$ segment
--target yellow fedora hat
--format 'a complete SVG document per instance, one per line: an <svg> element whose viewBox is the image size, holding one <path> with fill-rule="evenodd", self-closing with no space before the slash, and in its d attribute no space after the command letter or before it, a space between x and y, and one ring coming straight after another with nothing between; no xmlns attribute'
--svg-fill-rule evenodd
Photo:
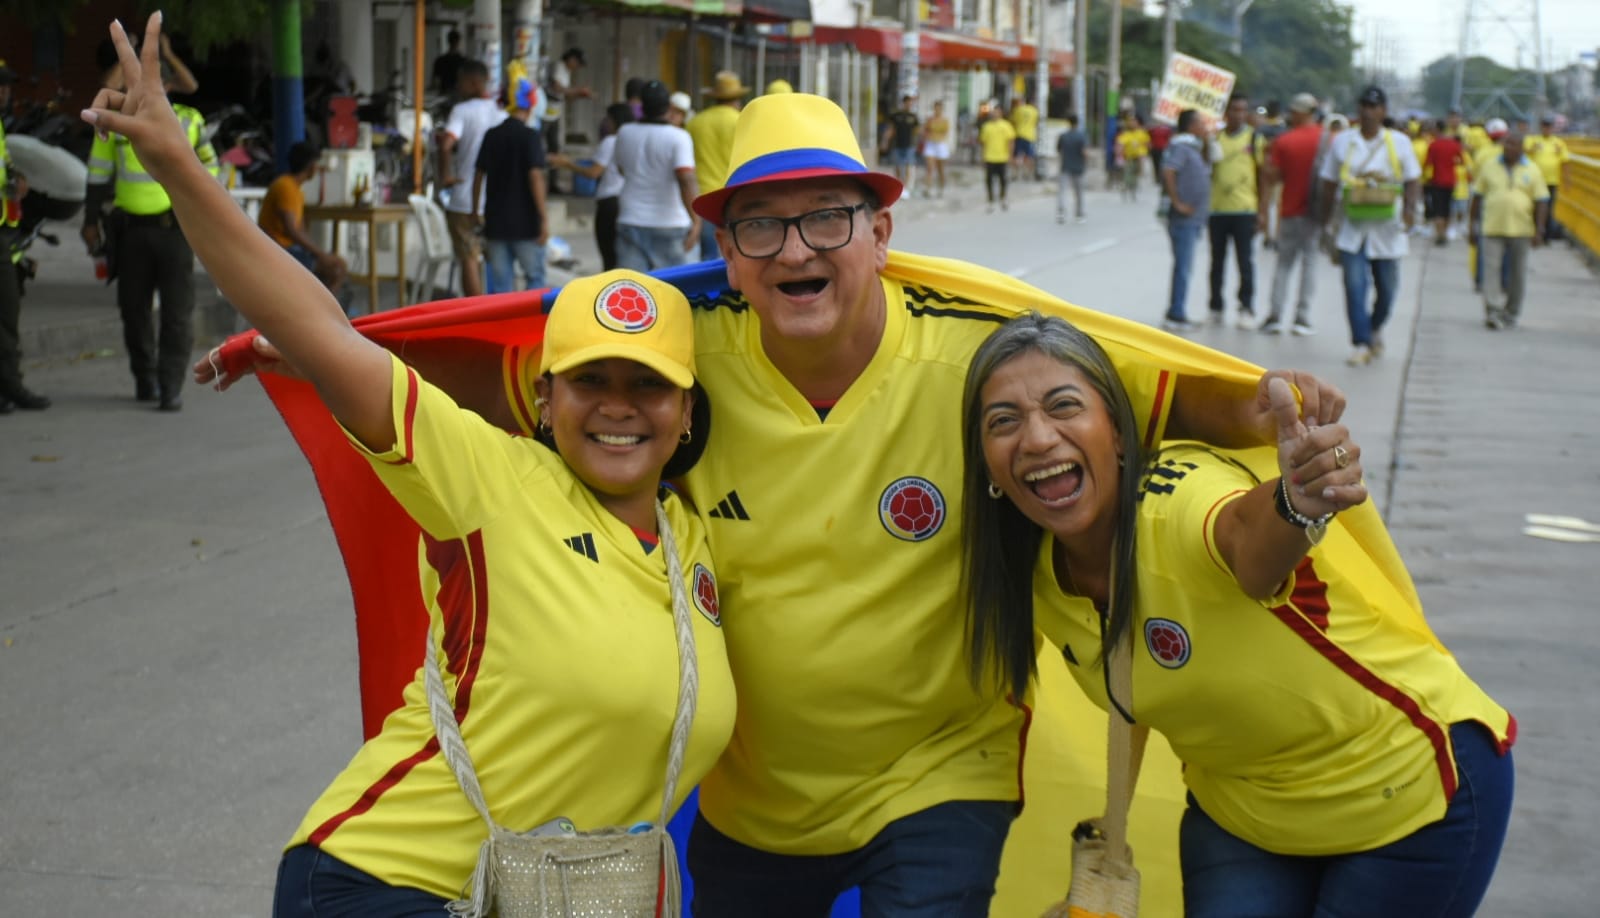
<svg viewBox="0 0 1600 918"><path fill-rule="evenodd" d="M835 103L824 97L804 92L762 96L745 105L736 123L730 158L730 173L725 187L697 196L692 207L704 220L722 226L727 199L740 188L761 183L841 176L859 180L874 192L881 207L893 204L903 193L903 184L890 175L868 169L846 115Z"/></svg>

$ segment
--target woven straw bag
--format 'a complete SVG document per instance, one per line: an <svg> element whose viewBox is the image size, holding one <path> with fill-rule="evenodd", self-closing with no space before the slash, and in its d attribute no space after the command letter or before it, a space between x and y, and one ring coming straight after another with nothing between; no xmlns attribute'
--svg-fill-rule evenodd
<svg viewBox="0 0 1600 918"><path fill-rule="evenodd" d="M682 906L676 849L665 829L681 771L697 697L696 650L687 596L675 540L661 503L656 503L656 516L670 585L679 658L679 689L659 819L652 825L579 832L563 818L526 832L514 832L499 825L491 818L439 672L437 642L430 629L424 669L431 714L443 755L462 789L487 824L490 836L481 847L467 897L448 903L449 914L462 918L637 918L678 915Z"/></svg>
<svg viewBox="0 0 1600 918"><path fill-rule="evenodd" d="M1108 657L1112 694L1108 733L1107 809L1104 817L1081 822L1073 832L1072 877L1066 899L1045 910L1044 918L1137 918L1141 877L1133 863L1133 853L1126 841L1128 810L1148 734L1148 727L1131 725L1121 712L1116 697L1131 700L1131 639L1124 637Z"/></svg>

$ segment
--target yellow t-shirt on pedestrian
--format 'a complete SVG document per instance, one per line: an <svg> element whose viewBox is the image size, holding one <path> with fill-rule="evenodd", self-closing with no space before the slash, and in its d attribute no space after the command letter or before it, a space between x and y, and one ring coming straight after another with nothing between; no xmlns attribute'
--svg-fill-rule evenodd
<svg viewBox="0 0 1600 918"><path fill-rule="evenodd" d="M1023 103L1012 109L1009 118L1019 139L1035 142L1038 137L1039 110L1034 106L1027 103Z"/></svg>
<svg viewBox="0 0 1600 918"><path fill-rule="evenodd" d="M1561 137L1541 135L1526 136L1524 143L1525 154L1538 166L1548 186L1556 186L1560 184L1562 165L1570 159L1570 154L1567 146Z"/></svg>
<svg viewBox="0 0 1600 918"><path fill-rule="evenodd" d="M979 138L983 150L984 162L989 163L1006 163L1011 159L1013 142L1017 136L1014 126L1004 118L995 117L988 120L980 129Z"/></svg>
<svg viewBox="0 0 1600 918"><path fill-rule="evenodd" d="M1131 162L1148 156L1151 140L1149 133L1142 128L1120 130L1116 138L1116 145L1124 162Z"/></svg>
<svg viewBox="0 0 1600 918"><path fill-rule="evenodd" d="M1258 208L1257 164L1253 153L1255 133L1246 126L1231 134L1224 130L1217 135L1216 142L1221 154L1212 170L1211 212L1219 214L1254 214Z"/></svg>
<svg viewBox="0 0 1600 918"><path fill-rule="evenodd" d="M1537 201L1549 201L1549 192L1539 168L1525 157L1509 167L1503 157L1490 158L1480 164L1473 191L1482 196L1482 229L1485 236L1528 238L1535 235L1534 215Z"/></svg>

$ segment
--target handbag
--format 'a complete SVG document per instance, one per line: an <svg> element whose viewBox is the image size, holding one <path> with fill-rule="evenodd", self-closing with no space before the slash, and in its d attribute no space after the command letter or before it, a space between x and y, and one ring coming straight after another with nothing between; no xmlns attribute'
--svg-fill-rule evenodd
<svg viewBox="0 0 1600 918"><path fill-rule="evenodd" d="M681 772L697 698L696 652L688 601L675 539L660 501L655 509L670 588L679 660L679 688L659 817L656 823L579 832L569 820L558 818L527 831L517 833L498 824L491 817L439 671L437 641L430 627L424 669L430 712L443 756L465 794L488 826L490 837L482 844L466 897L448 903L449 913L458 918L482 918L491 914L507 918L648 918L679 915L682 905L676 849L665 829Z"/></svg>
<svg viewBox="0 0 1600 918"><path fill-rule="evenodd" d="M1107 807L1103 817L1082 822L1073 831L1072 876L1066 899L1046 910L1043 918L1136 918L1141 880L1127 841L1128 812L1149 731L1147 726L1129 724L1116 700L1118 696L1131 702L1131 637L1124 637L1107 657L1112 695L1108 721Z"/></svg>
<svg viewBox="0 0 1600 918"><path fill-rule="evenodd" d="M1385 220L1393 217L1395 205L1400 196L1401 186L1397 184L1402 174L1392 135L1385 129L1385 139L1391 171L1386 181L1374 176L1368 170L1377 154L1376 148L1371 149L1358 174L1352 177L1352 170L1348 160L1341 168L1344 213L1352 221Z"/></svg>

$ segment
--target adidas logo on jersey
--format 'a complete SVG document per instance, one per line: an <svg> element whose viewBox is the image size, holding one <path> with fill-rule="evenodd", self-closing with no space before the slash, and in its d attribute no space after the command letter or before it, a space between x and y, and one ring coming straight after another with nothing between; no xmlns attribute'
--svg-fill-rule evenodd
<svg viewBox="0 0 1600 918"><path fill-rule="evenodd" d="M592 561L598 562L598 557L592 533L585 532L579 535L562 539L563 543L576 552Z"/></svg>
<svg viewBox="0 0 1600 918"><path fill-rule="evenodd" d="M733 520L749 521L750 518L739 498L736 491L730 491L709 513L710 518Z"/></svg>

